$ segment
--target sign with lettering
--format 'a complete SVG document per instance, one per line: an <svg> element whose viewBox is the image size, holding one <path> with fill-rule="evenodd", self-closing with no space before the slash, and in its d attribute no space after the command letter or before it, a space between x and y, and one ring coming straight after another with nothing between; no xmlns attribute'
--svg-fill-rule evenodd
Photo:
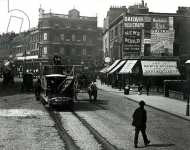
<svg viewBox="0 0 190 150"><path fill-rule="evenodd" d="M163 16L154 16L152 19L152 30L168 30L169 28L169 17L165 16L167 17Z"/></svg>
<svg viewBox="0 0 190 150"><path fill-rule="evenodd" d="M141 50L141 46L142 30L140 29L125 29L124 32L124 51L129 51L127 52L131 51L129 52L139 51Z"/></svg>
<svg viewBox="0 0 190 150"><path fill-rule="evenodd" d="M143 23L147 22L151 22L151 17L145 16L126 16L124 19L124 24L125 28L144 28L145 24Z"/></svg>
<svg viewBox="0 0 190 150"><path fill-rule="evenodd" d="M141 61L143 73L144 76L167 76L178 75L176 76L180 75L180 74L177 68L177 62L175 61Z"/></svg>
<svg viewBox="0 0 190 150"><path fill-rule="evenodd" d="M144 23L139 23L129 22L125 22L124 25L126 28L144 28Z"/></svg>
<svg viewBox="0 0 190 150"><path fill-rule="evenodd" d="M152 19L152 23L151 38L151 52L155 54L166 53L169 55L171 55L173 54L173 50L174 34L174 30L173 26L174 20L173 22L173 17L163 16L154 16Z"/></svg>

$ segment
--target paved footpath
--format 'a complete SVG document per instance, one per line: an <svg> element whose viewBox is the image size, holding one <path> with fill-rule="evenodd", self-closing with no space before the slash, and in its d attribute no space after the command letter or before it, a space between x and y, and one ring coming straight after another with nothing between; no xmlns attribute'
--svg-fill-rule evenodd
<svg viewBox="0 0 190 150"><path fill-rule="evenodd" d="M147 105L168 113L172 114L190 121L190 116L186 116L187 104L187 102L178 100L176 99L165 97L162 95L155 95L157 94L152 95L151 92L148 96L145 94L138 95L137 93L133 92L131 92L131 90L129 95L125 95L123 90L115 89L110 86L103 84L102 86L99 80L96 81L96 82L98 89L104 90L110 92L114 92L114 94L119 94L117 95L123 96L131 100L138 102L142 100L146 102Z"/></svg>

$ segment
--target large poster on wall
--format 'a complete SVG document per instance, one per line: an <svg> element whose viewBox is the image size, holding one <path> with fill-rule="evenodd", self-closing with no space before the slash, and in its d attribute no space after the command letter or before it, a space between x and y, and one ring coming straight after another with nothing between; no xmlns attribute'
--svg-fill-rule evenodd
<svg viewBox="0 0 190 150"><path fill-rule="evenodd" d="M163 16L153 16L152 18L152 22L151 39L151 53L156 54L164 53L170 55L174 54L173 53L173 48L174 36L173 21L173 17Z"/></svg>
<svg viewBox="0 0 190 150"><path fill-rule="evenodd" d="M124 52L132 52L139 53L141 49L142 34L142 30L140 29L130 28L132 29L125 29L124 32Z"/></svg>
<svg viewBox="0 0 190 150"><path fill-rule="evenodd" d="M142 46L143 32L145 27L145 23L147 22L151 22L151 17L147 16L129 15L130 16L125 16L124 21L124 42L123 53L123 57L128 56L139 56L139 55L141 52L143 47Z"/></svg>

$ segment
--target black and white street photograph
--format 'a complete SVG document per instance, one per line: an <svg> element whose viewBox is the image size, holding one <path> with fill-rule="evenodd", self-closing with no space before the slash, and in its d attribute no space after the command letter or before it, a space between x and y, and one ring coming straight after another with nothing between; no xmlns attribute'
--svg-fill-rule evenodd
<svg viewBox="0 0 190 150"><path fill-rule="evenodd" d="M190 0L81 0L0 0L0 130L0 150L137 150L190 150Z"/></svg>

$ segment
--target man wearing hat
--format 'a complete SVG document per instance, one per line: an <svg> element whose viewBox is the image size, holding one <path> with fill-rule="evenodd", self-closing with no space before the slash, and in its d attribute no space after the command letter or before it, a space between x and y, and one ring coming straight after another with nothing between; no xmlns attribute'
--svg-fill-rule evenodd
<svg viewBox="0 0 190 150"><path fill-rule="evenodd" d="M147 146L150 142L147 137L146 132L146 125L147 117L146 110L144 108L145 103L144 101L140 101L139 103L140 107L137 108L133 114L133 120L132 125L135 126L135 131L134 144L135 148L137 148L138 140L138 136L140 131L141 131L143 138L145 146Z"/></svg>

